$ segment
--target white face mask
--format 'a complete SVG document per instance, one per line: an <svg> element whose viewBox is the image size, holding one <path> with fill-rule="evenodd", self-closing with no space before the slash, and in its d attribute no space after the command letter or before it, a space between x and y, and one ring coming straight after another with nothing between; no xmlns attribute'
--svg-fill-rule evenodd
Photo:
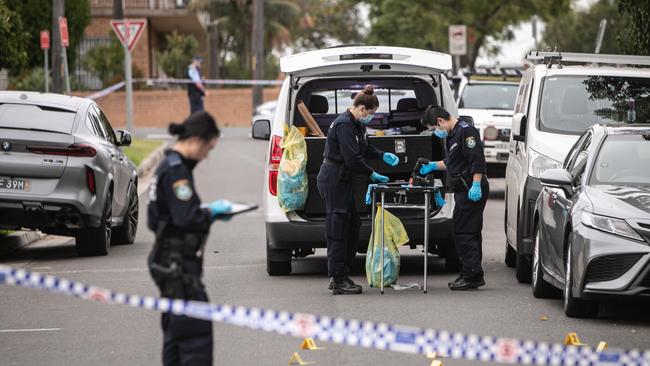
<svg viewBox="0 0 650 366"><path fill-rule="evenodd" d="M370 123L374 117L374 114L370 114L370 115L363 117L362 116L359 120L363 125Z"/></svg>

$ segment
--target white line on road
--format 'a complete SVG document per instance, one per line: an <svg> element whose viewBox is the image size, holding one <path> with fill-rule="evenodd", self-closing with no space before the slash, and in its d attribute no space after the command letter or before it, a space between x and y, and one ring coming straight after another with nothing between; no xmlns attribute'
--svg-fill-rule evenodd
<svg viewBox="0 0 650 366"><path fill-rule="evenodd" d="M26 332L33 332L54 331L58 331L62 329L63 328L38 328L34 329L3 329L5 330L0 329L0 333L7 333Z"/></svg>

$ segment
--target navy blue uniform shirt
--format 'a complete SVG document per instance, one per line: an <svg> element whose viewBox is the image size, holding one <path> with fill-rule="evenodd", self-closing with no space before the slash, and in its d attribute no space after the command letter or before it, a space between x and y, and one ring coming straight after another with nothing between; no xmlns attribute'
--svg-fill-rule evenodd
<svg viewBox="0 0 650 366"><path fill-rule="evenodd" d="M460 119L446 139L447 156L444 160L447 170L452 177L458 176L463 173L471 176L476 173L481 173L485 174L487 170L482 142L478 130Z"/></svg>
<svg viewBox="0 0 650 366"><path fill-rule="evenodd" d="M165 157L156 170L149 192L148 217L148 226L152 231L156 231L161 220L167 219L167 224L179 229L189 231L208 232L211 222L211 215L208 209L200 208L201 202L195 190L192 173L195 163L185 159L177 152L173 150L168 150Z"/></svg>
<svg viewBox="0 0 650 366"><path fill-rule="evenodd" d="M371 176L373 169L365 162L365 157L376 158L382 158L384 153L380 150L368 143L367 132L365 126L355 119L353 115L348 110L337 117L332 123L328 132L324 153L324 157L331 160L342 163L354 174Z"/></svg>

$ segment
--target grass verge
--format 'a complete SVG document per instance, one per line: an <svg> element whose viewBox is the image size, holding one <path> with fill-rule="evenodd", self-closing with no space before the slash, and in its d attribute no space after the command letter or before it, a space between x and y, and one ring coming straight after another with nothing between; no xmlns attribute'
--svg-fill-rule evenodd
<svg viewBox="0 0 650 366"><path fill-rule="evenodd" d="M123 150L127 156L137 167L146 157L163 143L163 140L140 139L133 139L131 145L128 147L124 147Z"/></svg>

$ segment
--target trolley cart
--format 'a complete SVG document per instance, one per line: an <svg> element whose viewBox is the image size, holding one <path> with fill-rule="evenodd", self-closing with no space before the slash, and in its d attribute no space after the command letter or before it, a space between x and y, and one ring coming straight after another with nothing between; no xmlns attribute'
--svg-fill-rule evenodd
<svg viewBox="0 0 650 366"><path fill-rule="evenodd" d="M372 205L372 219L371 235L370 239L372 244L370 255L372 259L374 248L375 218L377 202L376 201L376 194L380 193L381 207L385 208L418 209L424 209L424 258L423 291L426 295L427 291L428 248L429 242L429 215L431 196L442 188L442 184L440 180L436 180L434 186L410 186L406 183L402 182L378 184L371 187ZM399 192L410 193L420 193L424 195L424 205L401 203L385 203L385 193L401 193ZM384 218L384 212L382 209L381 222L381 243L380 264L381 268L380 291L384 295L384 251L385 247Z"/></svg>

